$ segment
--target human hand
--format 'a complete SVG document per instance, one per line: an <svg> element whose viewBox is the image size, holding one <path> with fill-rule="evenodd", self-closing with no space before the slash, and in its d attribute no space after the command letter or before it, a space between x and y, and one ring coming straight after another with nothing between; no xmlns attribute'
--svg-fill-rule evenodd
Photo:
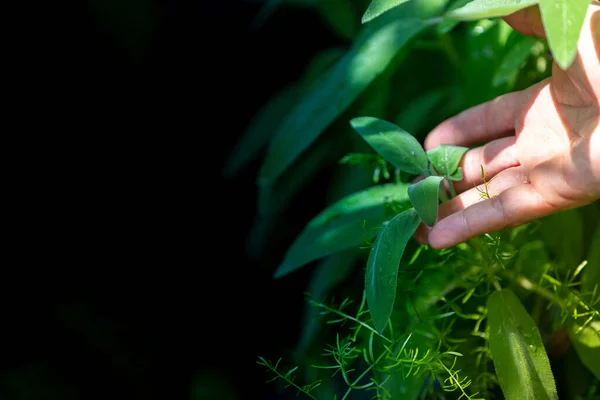
<svg viewBox="0 0 600 400"><path fill-rule="evenodd" d="M489 143L466 152L461 162L464 179L454 185L460 195L440 205L438 220L432 228L421 225L416 234L418 240L438 249L450 247L481 234L519 225L556 212L585 205L600 198L600 2L594 1L589 8L578 44L578 54L572 65L564 72L554 62L551 77L523 91L510 93L469 109L441 123L425 139L425 149L430 150L442 144L467 146L483 142ZM515 29L525 34L545 37L538 6L533 6L505 17L505 21ZM488 191L492 199L483 199L474 184L482 190L481 166L485 169Z"/></svg>

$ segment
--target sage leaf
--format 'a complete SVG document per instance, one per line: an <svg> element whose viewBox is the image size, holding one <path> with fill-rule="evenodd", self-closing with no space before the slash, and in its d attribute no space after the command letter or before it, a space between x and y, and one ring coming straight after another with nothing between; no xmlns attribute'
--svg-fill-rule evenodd
<svg viewBox="0 0 600 400"><path fill-rule="evenodd" d="M469 149L465 147L443 144L427 152L427 156L432 163L435 169L444 177L449 177L455 173L463 156Z"/></svg>
<svg viewBox="0 0 600 400"><path fill-rule="evenodd" d="M275 279L281 277L313 261L349 248L357 247L376 236L383 223L393 218L398 210L403 210L411 206L407 194L408 183L389 183L371 187L362 191L348 195L326 208L309 222L287 251L282 263L274 274Z"/></svg>
<svg viewBox="0 0 600 400"><path fill-rule="evenodd" d="M561 69L566 70L572 63L577 53L577 45L580 34L585 18L587 10L590 4L590 0L539 0L539 4L542 20L547 37L549 47L553 55L555 61Z"/></svg>
<svg viewBox="0 0 600 400"><path fill-rule="evenodd" d="M521 9L537 4L539 0L474 0L462 7L449 11L446 16L460 20L473 20L506 16L511 14ZM564 0L568 2L572 0Z"/></svg>
<svg viewBox="0 0 600 400"><path fill-rule="evenodd" d="M303 94L294 107L283 120L269 145L267 153L259 174L258 183L262 185L272 184L323 132L376 78L384 72L405 44L425 27L425 23L416 18L394 20L390 22L368 26L360 33L349 51L314 82Z"/></svg>
<svg viewBox="0 0 600 400"><path fill-rule="evenodd" d="M420 218L416 211L411 208L392 218L380 231L368 257L365 279L365 287L367 302L377 332L382 333L386 326L393 309L396 293L399 265L406 245L415 232L420 223Z"/></svg>
<svg viewBox="0 0 600 400"><path fill-rule="evenodd" d="M365 12L362 17L361 21L363 24L368 22L372 20L387 11L395 7L408 1L409 0L372 0L370 4Z"/></svg>
<svg viewBox="0 0 600 400"><path fill-rule="evenodd" d="M425 152L417 140L411 135L396 125L387 121L371 117L359 117L351 120L350 123L353 129L357 131L369 145L387 161L402 171L413 174L425 174L429 175L428 167L429 163Z"/></svg>
<svg viewBox="0 0 600 400"><path fill-rule="evenodd" d="M489 332L489 343L497 375L503 392L507 400L533 400L558 399L557 390L547 354L539 331L533 320L516 295L509 289L492 292L487 301Z"/></svg>
<svg viewBox="0 0 600 400"><path fill-rule="evenodd" d="M444 178L440 176L430 176L408 187L408 193L409 198L415 210L426 225L433 226L437 218L439 203L439 188L440 184Z"/></svg>

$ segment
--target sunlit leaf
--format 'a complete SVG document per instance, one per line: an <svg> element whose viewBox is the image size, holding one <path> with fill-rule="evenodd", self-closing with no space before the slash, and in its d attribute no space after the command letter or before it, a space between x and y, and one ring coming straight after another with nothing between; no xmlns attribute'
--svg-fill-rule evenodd
<svg viewBox="0 0 600 400"><path fill-rule="evenodd" d="M411 208L399 214L387 223L380 231L369 255L365 279L365 287L368 305L376 330L381 333L385 328L393 309L396 293L399 264L407 243L413 235L420 223L420 219L415 209Z"/></svg>
<svg viewBox="0 0 600 400"><path fill-rule="evenodd" d="M557 390L547 354L539 331L533 320L514 293L508 289L492 292L487 301L489 332L489 343L497 375L503 392L507 400L531 400L558 399Z"/></svg>
<svg viewBox="0 0 600 400"><path fill-rule="evenodd" d="M521 66L527 59L531 55L533 46L537 43L537 39L529 36L519 35L519 38L503 58L494 75L492 85L498 86L511 80L518 73Z"/></svg>
<svg viewBox="0 0 600 400"><path fill-rule="evenodd" d="M390 183L372 187L345 197L327 208L310 221L288 250L283 261L273 277L281 277L315 260L346 249L360 246L375 236L384 222L395 216L394 205L400 211L409 207L410 203L407 193L408 183Z"/></svg>
<svg viewBox="0 0 600 400"><path fill-rule="evenodd" d="M387 161L401 170L408 173L417 174L427 174L429 162L423 149L419 143L413 136L394 124L377 118L369 117L359 117L351 120L350 124L365 140L369 145Z"/></svg>
<svg viewBox="0 0 600 400"><path fill-rule="evenodd" d="M415 35L424 28L424 23L417 19L402 19L392 21L383 25L367 26L355 41L348 53L306 90L302 97L280 126L268 149L268 153L260 171L259 184L270 184L282 174L296 158L310 146L330 123L331 124L377 76L383 73L399 50Z"/></svg>
<svg viewBox="0 0 600 400"><path fill-rule="evenodd" d="M439 174L445 177L449 177L455 173L463 156L469 149L465 147L443 144L436 148L428 151L427 156Z"/></svg>
<svg viewBox="0 0 600 400"><path fill-rule="evenodd" d="M440 176L430 176L408 187L408 195L415 210L426 225L433 226L437 218L439 202L439 188L440 184L444 178Z"/></svg>
<svg viewBox="0 0 600 400"><path fill-rule="evenodd" d="M538 0L473 0L462 7L448 12L447 16L460 20L474 20L486 18L502 17L513 13L521 9L537 4Z"/></svg>
<svg viewBox="0 0 600 400"><path fill-rule="evenodd" d="M584 22L587 10L590 4L590 0L539 0L539 4L541 15L549 46L555 62L565 71L572 63L577 53L577 45L582 26Z"/></svg>
<svg viewBox="0 0 600 400"><path fill-rule="evenodd" d="M368 22L382 14L387 11L410 0L372 0L369 6L363 15L361 21L363 24Z"/></svg>

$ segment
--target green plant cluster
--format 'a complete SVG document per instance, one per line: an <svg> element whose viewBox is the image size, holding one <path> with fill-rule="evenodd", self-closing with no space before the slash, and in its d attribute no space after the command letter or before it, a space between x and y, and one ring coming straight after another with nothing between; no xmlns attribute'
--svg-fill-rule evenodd
<svg viewBox="0 0 600 400"><path fill-rule="evenodd" d="M308 300L301 337L291 361L258 359L276 381L312 399L517 399L600 398L600 208L598 204L564 212L518 227L477 237L450 249L436 250L411 240L419 224L431 225L436 221L440 202L456 195L452 183L463 179L459 164L467 148L443 145L426 153L421 146L423 135L445 118L501 94L530 86L549 75L551 61L566 69L574 59L579 32L589 1L521 0L376 0L370 1L306 0L293 5L314 8L349 45L316 54L302 79L275 96L259 113L230 158L226 172L233 175L266 148L257 183L260 191L257 219L247 248L259 254L291 199L319 173L337 163L325 209L309 221L288 249L274 276L280 278L317 261L316 270L307 288ZM539 5L548 40L522 36L499 18L535 4ZM267 3L260 17L264 20L282 1ZM485 184L481 192L482 202L492 198ZM282 367L286 362L296 365L289 370ZM425 177L413 184L415 176Z"/></svg>

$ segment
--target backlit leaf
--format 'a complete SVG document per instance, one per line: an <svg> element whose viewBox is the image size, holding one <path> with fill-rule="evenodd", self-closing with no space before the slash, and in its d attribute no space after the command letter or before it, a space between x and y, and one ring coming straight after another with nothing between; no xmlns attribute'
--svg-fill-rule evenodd
<svg viewBox="0 0 600 400"><path fill-rule="evenodd" d="M539 0L539 5L544 28L546 32L549 47L554 57L554 61L564 70L570 66L574 59L577 53L577 45L582 26L584 22L587 10L590 4L590 0Z"/></svg>

